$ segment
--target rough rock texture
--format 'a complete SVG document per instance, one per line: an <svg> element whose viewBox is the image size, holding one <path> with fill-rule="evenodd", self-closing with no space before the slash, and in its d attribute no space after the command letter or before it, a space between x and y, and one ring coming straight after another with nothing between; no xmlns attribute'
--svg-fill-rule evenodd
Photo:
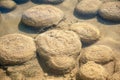
<svg viewBox="0 0 120 80"><path fill-rule="evenodd" d="M63 19L64 15L64 13L59 9L53 6L49 5L38 5L40 6L36 6L29 9L25 11L22 15L22 22L27 25L30 26L37 27L35 28L48 27L54 25L56 25Z"/></svg>
<svg viewBox="0 0 120 80"><path fill-rule="evenodd" d="M66 56L58 56L54 57L50 58L51 59L47 62L49 66L50 67L55 70L64 71L65 70L69 70L73 69L74 65L75 67L76 62L74 58Z"/></svg>
<svg viewBox="0 0 120 80"><path fill-rule="evenodd" d="M99 0L81 0L77 5L75 9L78 14L82 15L95 16L96 15L99 8L102 2Z"/></svg>
<svg viewBox="0 0 120 80"><path fill-rule="evenodd" d="M62 3L64 0L42 0L42 2L54 4Z"/></svg>
<svg viewBox="0 0 120 80"><path fill-rule="evenodd" d="M120 72L120 61L118 59L115 63L115 72Z"/></svg>
<svg viewBox="0 0 120 80"><path fill-rule="evenodd" d="M106 80L106 79L108 75L108 74L104 68L102 66L91 61L89 62L88 62L82 66L80 67L79 74L81 79L84 80Z"/></svg>
<svg viewBox="0 0 120 80"><path fill-rule="evenodd" d="M0 7L7 9L14 9L16 7L16 3L12 0L0 0Z"/></svg>
<svg viewBox="0 0 120 80"><path fill-rule="evenodd" d="M36 48L34 41L32 38L24 35L15 33L16 34L9 34L2 37L0 37L0 64L5 65L17 64L22 63L27 61L35 56Z"/></svg>
<svg viewBox="0 0 120 80"><path fill-rule="evenodd" d="M120 80L120 72L117 72L115 73L111 76L107 79L109 80Z"/></svg>
<svg viewBox="0 0 120 80"><path fill-rule="evenodd" d="M81 43L78 36L73 31L63 30L52 30L48 31L38 35L35 41L36 41L37 49L38 54L45 59L46 59L46 62L44 63L47 63L49 69L50 68L54 70L52 71L56 70L60 72L64 73L68 72L73 69L76 63L76 61L81 49Z"/></svg>
<svg viewBox="0 0 120 80"><path fill-rule="evenodd" d="M77 33L79 37L80 37L82 42L87 43L91 43L97 41L100 37L100 32L96 27L96 26L89 23L83 22L79 23L81 22L77 23L75 23L71 25L70 30L71 30Z"/></svg>
<svg viewBox="0 0 120 80"><path fill-rule="evenodd" d="M6 74L6 72L2 69L0 69L0 80L11 80Z"/></svg>
<svg viewBox="0 0 120 80"><path fill-rule="evenodd" d="M38 36L35 41L36 41L37 49L37 53L38 51L39 55L43 56L45 58L56 56L61 55L59 56L63 56L65 55L71 57L76 57L78 56L81 49L81 42L80 42L78 37L77 34L74 33L74 32L66 30L52 30L48 31L39 35Z"/></svg>
<svg viewBox="0 0 120 80"><path fill-rule="evenodd" d="M37 59L33 59L27 62L22 65L20 65L12 66L8 67L7 72L10 76L12 80L33 80L31 79L35 80L39 79L40 80L44 80L42 79L43 77L43 72Z"/></svg>
<svg viewBox="0 0 120 80"><path fill-rule="evenodd" d="M106 63L114 60L114 57L112 49L110 47L103 45L95 45L88 47L84 49L81 53L80 57L80 61L81 63L85 63L89 61L93 61L97 63L104 64Z"/></svg>
<svg viewBox="0 0 120 80"><path fill-rule="evenodd" d="M114 2L107 2L100 6L102 7L99 9L99 15L103 18L108 20L120 22L120 2L118 1Z"/></svg>

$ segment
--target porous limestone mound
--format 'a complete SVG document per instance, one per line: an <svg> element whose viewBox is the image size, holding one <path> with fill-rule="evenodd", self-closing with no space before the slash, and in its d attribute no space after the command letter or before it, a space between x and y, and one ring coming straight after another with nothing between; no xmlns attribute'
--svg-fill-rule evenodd
<svg viewBox="0 0 120 80"><path fill-rule="evenodd" d="M64 56L64 55L67 56L72 57L76 57L78 56L81 49L81 45L82 45L80 41L78 36L73 31L63 30L52 30L45 32L41 34L39 34L35 40L37 47L37 53L38 51L39 55L45 57L43 58L47 58L61 55Z"/></svg>
<svg viewBox="0 0 120 80"><path fill-rule="evenodd" d="M29 9L24 12L23 11L22 18L22 22L27 25L30 26L37 28L46 27L53 26L51 25L56 25L63 19L64 15L63 11L62 11L59 9L51 5L40 5L33 7Z"/></svg>
<svg viewBox="0 0 120 80"><path fill-rule="evenodd" d="M43 79L43 71L38 61L39 60L35 58L35 59L30 60L26 62L21 65L10 66L7 68L7 72L11 78L13 80L32 80Z"/></svg>
<svg viewBox="0 0 120 80"><path fill-rule="evenodd" d="M0 0L0 7L3 8L11 10L15 8L16 7L16 3L12 0Z"/></svg>
<svg viewBox="0 0 120 80"><path fill-rule="evenodd" d="M75 11L76 11L78 15L81 15L84 16L82 15L87 16L91 16L91 17L96 15L99 8L102 2L99 0L81 0L77 5L75 9Z"/></svg>
<svg viewBox="0 0 120 80"><path fill-rule="evenodd" d="M47 3L56 4L61 3L65 0L42 0L42 2Z"/></svg>
<svg viewBox="0 0 120 80"><path fill-rule="evenodd" d="M81 53L80 58L80 63L87 63L89 61L93 61L100 64L104 64L114 60L114 57L112 49L110 47L103 45L95 45L88 47L84 49Z"/></svg>
<svg viewBox="0 0 120 80"><path fill-rule="evenodd" d="M12 34L9 34L2 37L0 37L0 64L4 65L8 65L19 64L27 61L35 56L36 48L33 38L20 34L16 33Z"/></svg>
<svg viewBox="0 0 120 80"><path fill-rule="evenodd" d="M106 79L108 75L108 74L104 68L102 66L91 61L89 62L88 62L80 67L79 72L80 79L85 80L106 80Z"/></svg>
<svg viewBox="0 0 120 80"><path fill-rule="evenodd" d="M82 42L85 43L92 43L98 40L99 40L100 36L100 32L95 25L89 24L91 23L81 22L82 23L78 22L80 23L75 23L71 25L70 30L71 30L77 33L79 37L80 37Z"/></svg>
<svg viewBox="0 0 120 80"><path fill-rule="evenodd" d="M55 57L51 57L49 61L47 63L50 68L54 70L61 71L66 71L66 73L68 69L68 72L75 67L75 64L76 62L74 58L66 56L57 56Z"/></svg>
<svg viewBox="0 0 120 80"><path fill-rule="evenodd" d="M81 45L82 45L77 34L72 31L64 30L52 30L45 32L41 34L39 34L35 40L37 47L37 51L39 56L40 56L47 61L44 62L47 63L48 67L52 69L52 72L54 72L58 71L57 74L61 74L62 72L62 74L70 72L75 66L77 58L79 54L81 49Z"/></svg>
<svg viewBox="0 0 120 80"><path fill-rule="evenodd" d="M118 1L114 1L116 2L107 2L102 5L101 6L99 10L99 15L103 18L107 20L120 22L120 2Z"/></svg>

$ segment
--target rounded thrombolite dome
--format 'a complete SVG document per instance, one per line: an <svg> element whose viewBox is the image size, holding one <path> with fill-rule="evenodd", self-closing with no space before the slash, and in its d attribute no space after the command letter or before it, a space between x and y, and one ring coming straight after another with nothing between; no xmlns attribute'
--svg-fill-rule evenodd
<svg viewBox="0 0 120 80"><path fill-rule="evenodd" d="M59 9L51 5L39 5L34 7L33 7L25 11L22 15L22 22L27 25L30 26L37 28L46 27L53 26L51 25L56 25L63 19L64 15L64 13Z"/></svg>
<svg viewBox="0 0 120 80"><path fill-rule="evenodd" d="M85 15L90 16L91 16L91 17L96 15L99 8L102 2L99 0L81 0L77 5L75 9L75 11L76 11L78 15L82 15L87 16Z"/></svg>
<svg viewBox="0 0 120 80"><path fill-rule="evenodd" d="M15 8L16 7L16 3L12 0L0 0L0 7L7 9L11 9L10 10Z"/></svg>
<svg viewBox="0 0 120 80"><path fill-rule="evenodd" d="M118 1L114 1L116 2L107 2L100 6L102 7L99 9L99 15L103 18L108 20L120 22L120 2Z"/></svg>
<svg viewBox="0 0 120 80"><path fill-rule="evenodd" d="M80 63L85 63L89 61L93 61L97 63L103 64L114 60L113 52L111 48L107 46L103 45L95 45L88 47L84 49L82 50L84 51L81 51L80 59Z"/></svg>
<svg viewBox="0 0 120 80"><path fill-rule="evenodd" d="M83 22L79 23L76 23L71 25L70 30L71 30L77 33L79 37L80 37L82 42L85 43L92 43L96 41L100 38L100 32L96 27L96 26L89 23Z"/></svg>
<svg viewBox="0 0 120 80"><path fill-rule="evenodd" d="M59 71L57 70L62 71L68 72L67 71L69 72L72 68L73 69L76 63L74 58L66 56L58 56L54 57L51 57L50 60L49 59L47 63L48 65L51 69Z"/></svg>
<svg viewBox="0 0 120 80"><path fill-rule="evenodd" d="M45 58L52 57L60 55L61 57L61 55L64 56L64 55L67 56L76 57L78 56L81 49L81 45L82 45L77 35L77 33L76 35L73 31L63 30L51 30L46 32L45 32L39 35L38 36L35 41L36 41L37 49L37 53L38 51L39 55L43 56Z"/></svg>
<svg viewBox="0 0 120 80"><path fill-rule="evenodd" d="M36 47L33 39L30 37L20 34L14 33L16 34L9 34L2 37L0 37L0 64L5 65L10 65L17 64L25 62L30 59L34 57L35 57Z"/></svg>
<svg viewBox="0 0 120 80"><path fill-rule="evenodd" d="M64 0L42 0L42 2L54 4L62 3Z"/></svg>
<svg viewBox="0 0 120 80"><path fill-rule="evenodd" d="M89 62L88 62L80 67L79 72L80 79L85 80L106 80L106 79L108 75L108 74L105 69L105 68L100 65L95 63L91 61Z"/></svg>

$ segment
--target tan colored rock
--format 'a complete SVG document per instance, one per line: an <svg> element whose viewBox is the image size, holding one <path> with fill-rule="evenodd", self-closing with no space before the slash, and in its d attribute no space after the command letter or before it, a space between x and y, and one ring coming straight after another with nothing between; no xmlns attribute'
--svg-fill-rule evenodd
<svg viewBox="0 0 120 80"><path fill-rule="evenodd" d="M80 59L80 63L85 63L89 61L93 61L100 64L104 64L114 60L114 57L112 49L110 47L103 45L95 45L88 47L84 49L81 53Z"/></svg>
<svg viewBox="0 0 120 80"><path fill-rule="evenodd" d="M117 72L115 73L111 76L107 79L109 80L120 80L120 72Z"/></svg>
<svg viewBox="0 0 120 80"><path fill-rule="evenodd" d="M70 30L71 30L77 33L79 37L80 37L82 42L85 43L92 43L98 40L99 40L100 36L100 32L96 27L96 26L89 23L83 22L79 23L73 23L75 24L71 25Z"/></svg>
<svg viewBox="0 0 120 80"><path fill-rule="evenodd" d="M52 69L59 71L63 71L68 72L75 67L76 62L74 58L66 56L58 56L54 57L50 58L51 59L47 62L49 67Z"/></svg>
<svg viewBox="0 0 120 80"><path fill-rule="evenodd" d="M13 80L35 80L33 79L37 80L37 77L40 77L42 80L43 76L43 71L37 59L33 59L31 60L30 60L27 62L21 65L11 66L8 67L7 72L10 76L12 79Z"/></svg>
<svg viewBox="0 0 120 80"><path fill-rule="evenodd" d="M75 9L78 14L82 15L95 16L96 15L99 8L102 2L99 0L81 0L77 5Z"/></svg>
<svg viewBox="0 0 120 80"><path fill-rule="evenodd" d="M0 37L0 64L4 65L8 65L17 64L23 63L34 57L35 57L36 49L36 48L33 38L20 34L14 33L16 34L9 34L2 37Z"/></svg>
<svg viewBox="0 0 120 80"><path fill-rule="evenodd" d="M99 15L103 18L107 20L120 22L120 2L118 1L114 1L116 2L107 2L100 6L102 7L99 9Z"/></svg>
<svg viewBox="0 0 120 80"><path fill-rule="evenodd" d="M52 30L48 31L38 35L36 39L35 39L37 47L37 51L39 54L41 56L47 59L51 57L57 56L61 55L59 56L63 56L66 55L64 56L74 57L76 58L78 56L81 49L81 45L82 45L77 35L77 33L76 35L73 31L63 30Z"/></svg>
<svg viewBox="0 0 120 80"><path fill-rule="evenodd" d="M115 63L115 72L120 72L120 61L118 59Z"/></svg>
<svg viewBox="0 0 120 80"><path fill-rule="evenodd" d="M63 11L62 11L59 9L51 5L38 5L40 6L36 6L29 9L25 11L22 15L22 22L27 25L30 26L32 26L36 28L47 27L54 25L56 25L63 19L64 15Z"/></svg>
<svg viewBox="0 0 120 80"><path fill-rule="evenodd" d="M12 0L0 0L0 7L8 9L14 9L16 7L16 3Z"/></svg>
<svg viewBox="0 0 120 80"><path fill-rule="evenodd" d="M106 80L108 75L108 74L104 68L102 66L91 61L89 62L88 62L80 67L79 73L80 77L80 79L85 80Z"/></svg>

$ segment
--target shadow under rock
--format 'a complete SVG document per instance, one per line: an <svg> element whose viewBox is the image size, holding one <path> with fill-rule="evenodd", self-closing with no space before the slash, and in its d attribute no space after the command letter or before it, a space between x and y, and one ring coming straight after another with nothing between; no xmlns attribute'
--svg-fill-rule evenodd
<svg viewBox="0 0 120 80"><path fill-rule="evenodd" d="M97 15L97 20L101 23L107 25L111 25L120 24L120 22L110 21L102 18L101 16Z"/></svg>
<svg viewBox="0 0 120 80"><path fill-rule="evenodd" d="M1 7L0 8L0 13L7 13L14 10L14 8L12 9L8 9Z"/></svg>
<svg viewBox="0 0 120 80"><path fill-rule="evenodd" d="M51 4L56 5L61 3L65 1L63 0L50 0L52 1L46 0L47 1L43 0L31 0L33 3L38 4L43 4L41 3L47 4Z"/></svg>
<svg viewBox="0 0 120 80"><path fill-rule="evenodd" d="M28 2L30 0L13 0L18 4L22 4Z"/></svg>
<svg viewBox="0 0 120 80"><path fill-rule="evenodd" d="M20 22L18 26L18 28L20 31L32 34L37 34L42 33L49 30L53 29L55 26L54 25L52 26L39 28L35 28L32 26L28 26L21 22Z"/></svg>
<svg viewBox="0 0 120 80"><path fill-rule="evenodd" d="M31 0L33 3L38 4L42 4L43 2L43 0Z"/></svg>
<svg viewBox="0 0 120 80"><path fill-rule="evenodd" d="M87 20L95 17L97 15L93 14L83 14L79 12L75 9L74 10L73 15L79 19L82 19Z"/></svg>
<svg viewBox="0 0 120 80"><path fill-rule="evenodd" d="M21 22L20 22L18 26L18 29L23 32L29 33L33 34L31 33L39 33L40 30L38 28L34 28L30 26L28 26L24 24Z"/></svg>

